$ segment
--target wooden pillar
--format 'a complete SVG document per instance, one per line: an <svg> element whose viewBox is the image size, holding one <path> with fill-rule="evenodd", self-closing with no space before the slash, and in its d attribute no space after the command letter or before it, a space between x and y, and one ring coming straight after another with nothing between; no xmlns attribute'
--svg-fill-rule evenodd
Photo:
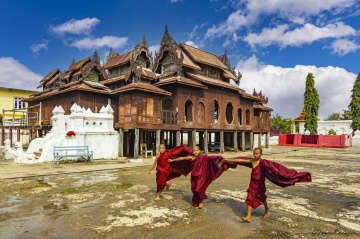
<svg viewBox="0 0 360 239"><path fill-rule="evenodd" d="M134 158L137 159L139 158L139 137L140 139L139 133L139 129L137 128L135 128L135 134L134 149Z"/></svg>
<svg viewBox="0 0 360 239"><path fill-rule="evenodd" d="M4 144L5 138L4 140L5 134L5 130L2 126L1 131L1 145L4 146Z"/></svg>
<svg viewBox="0 0 360 239"><path fill-rule="evenodd" d="M220 153L224 153L224 132L222 129L220 132Z"/></svg>
<svg viewBox="0 0 360 239"><path fill-rule="evenodd" d="M270 134L269 131L266 135L265 147L268 148L269 148L269 142Z"/></svg>
<svg viewBox="0 0 360 239"><path fill-rule="evenodd" d="M18 142L22 141L20 139L20 129L17 129L17 142Z"/></svg>
<svg viewBox="0 0 360 239"><path fill-rule="evenodd" d="M182 143L181 134L180 136L181 133L178 129L176 132L176 146L180 146Z"/></svg>
<svg viewBox="0 0 360 239"><path fill-rule="evenodd" d="M125 135L126 145L125 149L126 147L126 155L129 156L130 150L129 152L130 146L129 148L130 144L130 131L127 131Z"/></svg>
<svg viewBox="0 0 360 239"><path fill-rule="evenodd" d="M160 154L159 153L160 139L161 130L156 130L156 155Z"/></svg>
<svg viewBox="0 0 360 239"><path fill-rule="evenodd" d="M124 147L124 132L122 128L120 128L119 131L119 157L123 157L124 155L123 149Z"/></svg>
<svg viewBox="0 0 360 239"><path fill-rule="evenodd" d="M237 131L234 131L233 135L234 147L234 151L237 152L238 152L238 142Z"/></svg>
<svg viewBox="0 0 360 239"><path fill-rule="evenodd" d="M242 137L241 135L242 145L242 151L245 152L246 150L246 144L245 135L245 131L242 131Z"/></svg>
<svg viewBox="0 0 360 239"><path fill-rule="evenodd" d="M254 141L253 132L250 132L250 150L252 151L254 148Z"/></svg>
<svg viewBox="0 0 360 239"><path fill-rule="evenodd" d="M32 140L36 139L36 132L35 127L32 127Z"/></svg>
<svg viewBox="0 0 360 239"><path fill-rule="evenodd" d="M262 133L259 133L259 134L258 138L259 136L258 141L258 147L262 148L261 147L261 141Z"/></svg>
<svg viewBox="0 0 360 239"><path fill-rule="evenodd" d="M12 141L13 143L12 138L12 127L11 129L10 127L9 132L10 146L12 146Z"/></svg>
<svg viewBox="0 0 360 239"><path fill-rule="evenodd" d="M208 154L208 132L206 129L204 132L204 154Z"/></svg>

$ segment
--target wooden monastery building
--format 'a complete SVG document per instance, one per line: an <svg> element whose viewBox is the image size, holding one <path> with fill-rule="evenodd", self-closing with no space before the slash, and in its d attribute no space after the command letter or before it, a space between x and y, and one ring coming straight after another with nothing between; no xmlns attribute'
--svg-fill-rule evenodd
<svg viewBox="0 0 360 239"><path fill-rule="evenodd" d="M110 104L114 111L114 128L119 131L120 136L119 145L119 156L124 156L137 158L145 150L152 150L157 153L160 143L164 143L168 149L184 143L191 147L198 145L205 154L210 150L232 150L236 151L250 149L254 146L254 134L266 134L266 144L268 145L270 126L270 113L272 109L263 105L269 101L260 93L249 94L239 87L241 76L240 72L236 73L231 67L227 52L220 57L183 43L179 44L172 38L166 27L159 51L153 59L144 36L140 42L133 50L120 55L111 50L102 66L96 50L92 58L88 57L77 62L73 61L68 71L62 72L58 69L53 70L41 81L39 87L44 90L24 100L31 106L41 105L29 109L41 115L41 128L37 127L42 132L51 128L52 109L56 106L62 106L66 114L70 114L70 106L75 103L82 107L89 108L94 112L99 112L102 106Z"/></svg>

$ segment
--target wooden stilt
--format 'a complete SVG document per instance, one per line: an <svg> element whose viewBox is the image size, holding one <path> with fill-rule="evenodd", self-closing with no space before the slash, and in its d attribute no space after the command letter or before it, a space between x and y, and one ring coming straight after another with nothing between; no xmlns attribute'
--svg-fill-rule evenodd
<svg viewBox="0 0 360 239"><path fill-rule="evenodd" d="M250 132L250 150L252 151L254 148L254 139L253 132Z"/></svg>
<svg viewBox="0 0 360 239"><path fill-rule="evenodd" d="M222 129L220 132L220 153L224 153L224 132Z"/></svg>
<svg viewBox="0 0 360 239"><path fill-rule="evenodd" d="M137 159L139 158L139 137L140 139L139 133L139 129L137 128L135 128L135 134L134 149L134 158Z"/></svg>
<svg viewBox="0 0 360 239"><path fill-rule="evenodd" d="M119 131L119 157L123 157L124 155L124 150L123 152L124 146L124 132L122 128L120 128Z"/></svg>
<svg viewBox="0 0 360 239"><path fill-rule="evenodd" d="M204 132L204 154L208 154L208 132L206 129Z"/></svg>
<svg viewBox="0 0 360 239"><path fill-rule="evenodd" d="M245 131L242 131L241 140L242 141L241 146L243 147L241 147L243 152L247 151L246 150L246 146L245 135Z"/></svg>
<svg viewBox="0 0 360 239"><path fill-rule="evenodd" d="M233 134L234 149L235 152L238 152L238 139L237 132L236 130Z"/></svg>

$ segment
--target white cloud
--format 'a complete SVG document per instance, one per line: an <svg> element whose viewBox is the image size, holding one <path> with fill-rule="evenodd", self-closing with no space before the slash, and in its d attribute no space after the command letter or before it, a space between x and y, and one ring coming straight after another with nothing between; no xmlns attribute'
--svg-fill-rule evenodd
<svg viewBox="0 0 360 239"><path fill-rule="evenodd" d="M280 25L275 28L264 28L260 34L252 33L248 34L244 39L251 47L258 45L264 47L274 44L278 44L282 48L289 46L300 46L304 44L311 44L312 42L326 38L335 38L349 36L353 36L357 34L355 29L341 22L333 24L329 24L323 27L318 27L312 24L308 23L301 27L290 30L287 24Z"/></svg>
<svg viewBox="0 0 360 239"><path fill-rule="evenodd" d="M208 24L206 21L205 23L203 23L200 25L195 25L192 30L190 34L189 32L188 34L190 38L191 39L195 37L197 33L197 29L198 30L202 28Z"/></svg>
<svg viewBox="0 0 360 239"><path fill-rule="evenodd" d="M70 46L78 48L79 50L88 49L94 49L101 48L105 46L114 48L115 49L121 48L125 46L126 45L128 41L128 37L119 37L109 36L105 36L101 38L86 38L79 40L77 40L70 44Z"/></svg>
<svg viewBox="0 0 360 239"><path fill-rule="evenodd" d="M154 45L149 47L149 51L152 52L153 58L155 56L155 52L159 52L160 45Z"/></svg>
<svg viewBox="0 0 360 239"><path fill-rule="evenodd" d="M185 44L195 47L195 48L199 48L198 44L197 46L193 41L186 41Z"/></svg>
<svg viewBox="0 0 360 239"><path fill-rule="evenodd" d="M36 90L37 86L38 86L40 81L43 77L40 75L33 72L23 64L11 57L0 57L0 86L3 87L20 89L29 90Z"/></svg>
<svg viewBox="0 0 360 239"><path fill-rule="evenodd" d="M48 48L48 41L45 41L45 42L38 44L32 44L30 47L31 51L33 52L35 56L38 56L41 49L42 51L42 49L47 50Z"/></svg>
<svg viewBox="0 0 360 239"><path fill-rule="evenodd" d="M269 99L268 106L274 109L273 114L278 114L288 118L298 117L303 107L306 77L309 72L313 73L315 80L315 85L320 97L320 102L319 117L322 119L335 112L340 112L347 107L350 102L351 91L357 75L342 68L330 66L326 67L319 67L308 65L297 65L293 68L286 68L270 65L265 65L259 62L255 55L247 59L239 62L237 67L241 72L243 76L241 80L240 87L244 89L249 93L252 93L255 87L258 92L261 90Z"/></svg>
<svg viewBox="0 0 360 239"><path fill-rule="evenodd" d="M84 34L89 34L93 30L96 25L100 23L100 20L96 18L86 18L80 20L72 19L62 24L55 26L50 26L49 30L54 33L59 35L63 35L68 33L73 34L79 35Z"/></svg>
<svg viewBox="0 0 360 239"><path fill-rule="evenodd" d="M171 3L182 2L184 1L182 0L169 0Z"/></svg>
<svg viewBox="0 0 360 239"><path fill-rule="evenodd" d="M331 48L333 49L332 54L338 54L339 56L343 56L351 52L355 52L356 50L360 48L360 46L353 42L347 39L337 39L332 43Z"/></svg>
<svg viewBox="0 0 360 239"><path fill-rule="evenodd" d="M214 25L207 30L205 37L206 38L220 37L224 35L229 35L236 31L237 31L244 27L248 27L258 22L262 15L275 15L276 17L291 21L298 24L303 24L305 21L305 17L316 16L320 15L323 11L330 11L334 14L337 14L350 7L357 1L355 0L288 0L238 0L233 2L237 10L229 15L225 21L217 25Z"/></svg>

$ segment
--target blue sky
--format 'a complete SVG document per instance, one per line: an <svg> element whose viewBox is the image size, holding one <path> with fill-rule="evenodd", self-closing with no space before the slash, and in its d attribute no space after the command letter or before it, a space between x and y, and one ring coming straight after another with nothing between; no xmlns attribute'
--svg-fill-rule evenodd
<svg viewBox="0 0 360 239"><path fill-rule="evenodd" d="M171 0L105 1L100 4L96 1L12 1L2 0L0 4L0 28L1 32L0 43L0 86L27 89L35 89L39 81L53 69L67 70L73 58L79 60L92 55L97 48L100 58L104 59L110 47L121 54L130 50L140 41L144 32L152 52L158 49L164 30L164 25L168 24L169 31L176 41L190 44L220 56L227 48L232 63L244 75L239 86L251 93L255 87L269 97L269 106L274 108L274 112L286 117L296 117L302 109L306 74L311 71L315 77L315 83L320 95L320 117L323 118L334 112L341 112L349 103L352 86L360 69L360 2L353 0L220 0Z"/></svg>

